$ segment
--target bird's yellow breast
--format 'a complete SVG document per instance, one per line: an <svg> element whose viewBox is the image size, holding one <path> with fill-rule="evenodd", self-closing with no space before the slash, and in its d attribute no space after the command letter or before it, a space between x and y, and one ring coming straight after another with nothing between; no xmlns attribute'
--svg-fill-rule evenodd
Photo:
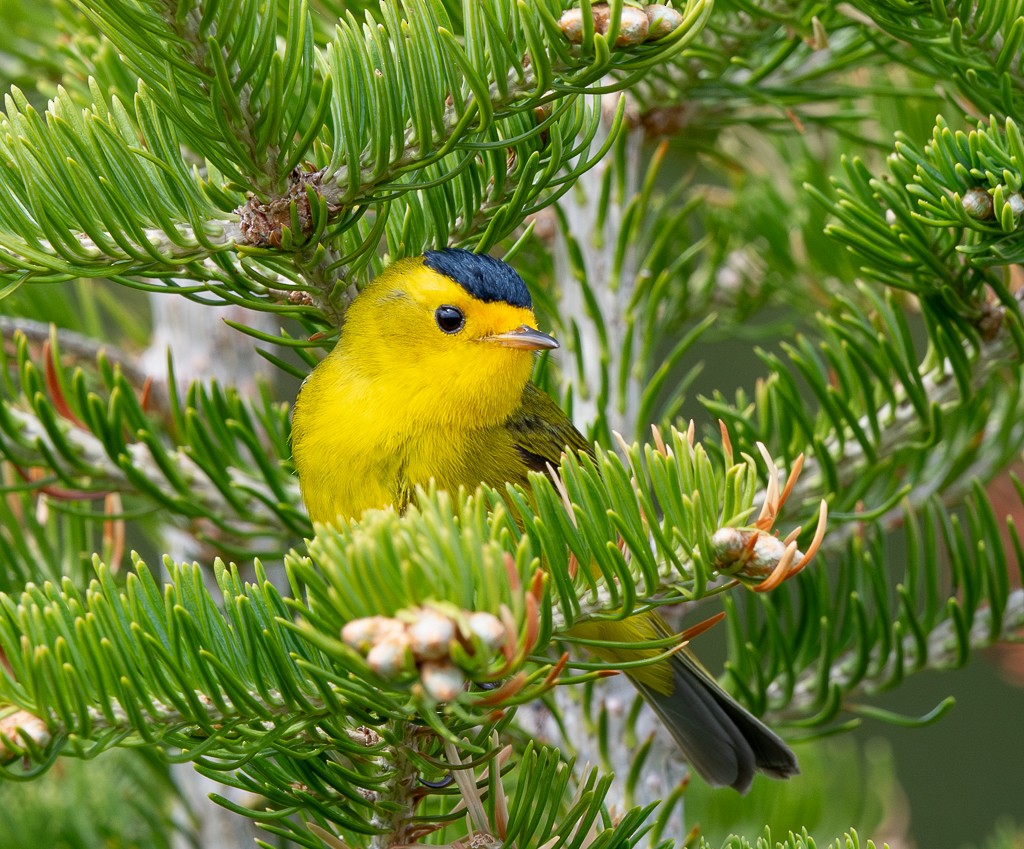
<svg viewBox="0 0 1024 849"><path fill-rule="evenodd" d="M454 491L461 486L474 488L482 481L498 487L508 480L525 480L525 469L508 434L500 424L518 405L512 400L492 411L496 421L480 425L475 412L473 422L448 413L439 420L433 413L422 418L411 415L410 396L398 391L381 391L381 387L345 373L344 365L329 358L307 380L296 403L292 432L293 452L303 498L312 521L324 523L359 515L367 509L393 504L402 506L415 486L436 483L439 488Z"/></svg>
<svg viewBox="0 0 1024 849"><path fill-rule="evenodd" d="M360 388L358 381L345 380L336 368L323 368L323 363L307 379L296 402L292 425L293 454L303 499L312 521L324 523L357 515L367 508L390 504L395 496L387 482L395 479L400 458L395 452L386 450L380 429L373 426L377 406L371 394Z"/></svg>

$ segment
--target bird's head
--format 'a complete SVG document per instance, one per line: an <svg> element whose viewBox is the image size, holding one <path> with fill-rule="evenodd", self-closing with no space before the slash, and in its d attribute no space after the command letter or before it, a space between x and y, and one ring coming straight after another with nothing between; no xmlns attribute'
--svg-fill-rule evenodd
<svg viewBox="0 0 1024 849"><path fill-rule="evenodd" d="M508 264L489 256L456 249L444 249L394 263L368 285L349 307L341 343L341 356L378 385L400 397L409 415L455 426L481 427L503 421L518 405L531 373L534 352L559 347L554 339L536 329L531 297L523 280Z"/></svg>

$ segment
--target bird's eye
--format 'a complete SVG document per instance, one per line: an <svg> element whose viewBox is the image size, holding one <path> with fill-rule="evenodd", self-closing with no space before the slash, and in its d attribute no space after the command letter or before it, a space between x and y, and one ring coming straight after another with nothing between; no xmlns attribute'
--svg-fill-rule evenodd
<svg viewBox="0 0 1024 849"><path fill-rule="evenodd" d="M465 317L462 311L456 307L448 305L444 305L435 310L435 320L439 328L446 334L454 334L461 330L465 324Z"/></svg>

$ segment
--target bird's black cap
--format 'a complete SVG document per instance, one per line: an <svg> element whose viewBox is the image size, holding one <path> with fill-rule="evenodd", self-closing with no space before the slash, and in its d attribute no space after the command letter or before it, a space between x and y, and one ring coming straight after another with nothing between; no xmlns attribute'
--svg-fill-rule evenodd
<svg viewBox="0 0 1024 849"><path fill-rule="evenodd" d="M507 264L486 254L476 254L462 249L446 248L438 251L427 251L424 255L424 262L427 267L450 278L461 286L471 295L485 302L504 302L517 307L532 309L532 299L524 282L518 273Z"/></svg>

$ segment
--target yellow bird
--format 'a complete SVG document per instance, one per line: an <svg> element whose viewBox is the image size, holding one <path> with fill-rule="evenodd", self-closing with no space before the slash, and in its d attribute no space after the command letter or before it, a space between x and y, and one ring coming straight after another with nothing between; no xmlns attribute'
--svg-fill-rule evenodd
<svg viewBox="0 0 1024 849"><path fill-rule="evenodd" d="M305 380L294 409L291 444L303 499L313 522L328 523L391 504L404 509L417 486L433 482L449 491L485 483L500 490L509 482L529 486L528 473L557 465L563 452L592 450L556 403L530 381L534 352L559 347L554 339L536 329L531 297L523 280L510 266L489 256L449 248L393 263L350 304L338 344ZM628 671L628 676L665 723L693 768L710 783L746 792L757 770L782 779L798 772L795 756L780 738L727 694L686 648L663 661ZM623 621L580 623L573 632L581 636L621 642L659 639L671 633L657 613L647 612ZM609 661L635 660L655 652L603 649L596 654Z"/></svg>

